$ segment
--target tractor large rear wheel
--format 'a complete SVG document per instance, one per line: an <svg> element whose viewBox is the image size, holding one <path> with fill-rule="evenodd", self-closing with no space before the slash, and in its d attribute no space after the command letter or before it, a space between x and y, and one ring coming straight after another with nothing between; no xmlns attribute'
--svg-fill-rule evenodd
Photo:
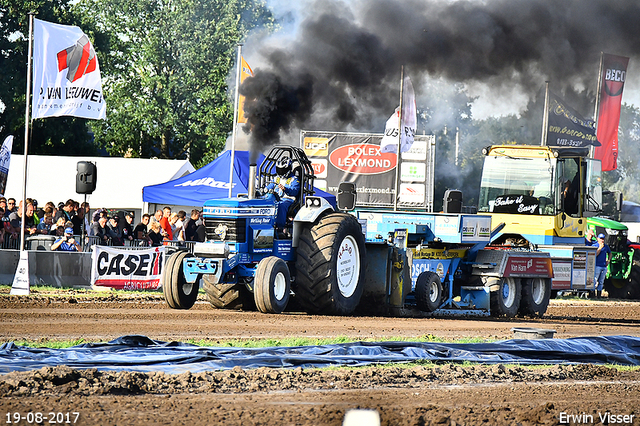
<svg viewBox="0 0 640 426"><path fill-rule="evenodd" d="M629 283L628 290L628 299L640 299L640 265L636 264L636 256L634 253L634 263L631 270Z"/></svg>
<svg viewBox="0 0 640 426"><path fill-rule="evenodd" d="M185 278L183 268L183 262L186 257L192 256L188 251L178 251L169 256L166 262L163 274L164 281L163 284L163 291L164 297L168 305L174 309L190 309L194 304L197 298L199 287L198 282L192 283L188 283Z"/></svg>
<svg viewBox="0 0 640 426"><path fill-rule="evenodd" d="M351 215L343 213L334 213L321 218L315 225L304 228L300 236L297 251L296 271L297 271L295 292L297 301L307 312L334 315L349 315L355 310L360 301L363 291L365 268L365 241L359 222Z"/></svg>
<svg viewBox="0 0 640 426"><path fill-rule="evenodd" d="M203 287L205 291L207 300L215 309L244 310L254 310L253 297L243 284L218 283L215 275L207 274L203 276Z"/></svg>
<svg viewBox="0 0 640 426"><path fill-rule="evenodd" d="M607 292L609 298L620 299L626 299L630 297L629 295L631 287L633 286L632 281L634 274L633 270L632 270L630 278L626 280L620 279L606 279L604 283L604 288Z"/></svg>

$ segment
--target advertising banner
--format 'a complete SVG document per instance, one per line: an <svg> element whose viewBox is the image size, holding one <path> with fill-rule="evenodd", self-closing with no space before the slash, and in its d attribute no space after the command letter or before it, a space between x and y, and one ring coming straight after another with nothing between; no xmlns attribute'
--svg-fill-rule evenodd
<svg viewBox="0 0 640 426"><path fill-rule="evenodd" d="M404 79L402 98L402 117L400 117L400 107L397 107L395 111L387 121L385 127L385 133L381 141L382 152L397 152L397 146L400 141L400 152L407 152L412 146L417 127L417 110L415 98L415 93L410 79L407 75ZM399 131L398 128L399 123L402 130L399 141L398 138Z"/></svg>
<svg viewBox="0 0 640 426"><path fill-rule="evenodd" d="M595 124L593 120L586 119L563 101L560 97L550 92L549 99L547 145L552 146L570 147L577 148L589 146L589 145L600 146L596 136Z"/></svg>
<svg viewBox="0 0 640 426"><path fill-rule="evenodd" d="M162 286L162 275L165 259L165 247L154 247L140 250L136 249L130 249L93 245L91 283L95 286L102 286L127 290L146 290L157 289Z"/></svg>
<svg viewBox="0 0 640 426"><path fill-rule="evenodd" d="M602 145L594 150L594 158L602 160L602 171L609 171L617 169L618 147L618 131L621 109L622 96L629 58L614 55L604 54L602 65L602 76L600 76L601 86L599 89L599 108L597 120L597 137Z"/></svg>
<svg viewBox="0 0 640 426"><path fill-rule="evenodd" d="M10 164L11 154L14 136L10 135L5 138L5 139L0 149L0 196L5 196L4 191L5 193Z"/></svg>
<svg viewBox="0 0 640 426"><path fill-rule="evenodd" d="M253 76L253 72L249 64L245 61L244 57L241 57L241 63L240 82L241 85L247 77ZM246 123L246 118L244 114L244 108L245 96L239 94L238 107L238 116L237 123L242 124Z"/></svg>
<svg viewBox="0 0 640 426"><path fill-rule="evenodd" d="M340 182L352 182L356 183L357 199L356 206L393 207L396 188L396 170L399 156L394 152L383 152L380 146L383 134L342 133L336 132L302 131L302 147L312 163L315 175L315 186L336 196ZM433 164L435 156L435 137L431 135L416 136L413 144L409 150L400 154L400 167L398 175L400 191L398 205L404 208L414 208L432 211L433 203Z"/></svg>
<svg viewBox="0 0 640 426"><path fill-rule="evenodd" d="M32 119L62 116L71 116L94 119L106 119L106 106L103 96L98 60L91 42L79 27L57 24L34 19L33 90Z"/></svg>

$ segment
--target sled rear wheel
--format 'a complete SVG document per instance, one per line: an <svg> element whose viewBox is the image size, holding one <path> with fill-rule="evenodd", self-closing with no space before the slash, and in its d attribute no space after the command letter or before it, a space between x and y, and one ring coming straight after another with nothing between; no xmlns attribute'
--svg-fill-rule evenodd
<svg viewBox="0 0 640 426"><path fill-rule="evenodd" d="M511 318L515 317L518 312L521 296L521 289L520 280L512 278L502 278L499 282L499 289L490 293L490 307L492 316L500 317L501 316L505 316Z"/></svg>

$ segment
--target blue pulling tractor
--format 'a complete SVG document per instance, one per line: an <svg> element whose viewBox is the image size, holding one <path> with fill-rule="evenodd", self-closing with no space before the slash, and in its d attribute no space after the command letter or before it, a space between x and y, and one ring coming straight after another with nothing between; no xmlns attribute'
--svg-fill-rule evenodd
<svg viewBox="0 0 640 426"><path fill-rule="evenodd" d="M302 149L289 146L277 146L271 150L259 168L251 165L249 194L235 198L212 200L205 203L203 213L207 242L195 244L193 252L180 251L169 256L165 264L163 284L165 299L171 308L188 309L195 303L201 279L208 300L213 307L221 309L254 309L266 313L282 313L287 307L290 297L294 297L298 308L313 314L348 315L354 312L400 315L451 315L459 314L507 316L524 315L543 316L549 302L553 272L549 253L524 250L514 250L507 246L491 246L492 237L500 231L499 225L492 230L491 217L485 215L363 209L354 210L356 197L355 183L342 183L338 192L339 211L327 198L314 195L314 175L311 163ZM278 211L283 200L265 191L276 178L276 166L284 157L289 159L300 182L300 194L289 204L285 226L277 223Z"/></svg>
<svg viewBox="0 0 640 426"><path fill-rule="evenodd" d="M164 271L164 296L170 307L178 309L189 309L195 302L201 278L208 301L216 308L239 309L256 309L266 313L281 313L287 306L292 290L300 307L309 312L342 315L351 313L359 303L363 291L365 252L364 237L359 223L354 216L337 211L329 200L314 195L314 175L312 165L302 149L289 146L277 146L270 151L256 172L257 166L251 165L249 193L245 196L207 201L202 209L207 242L194 244L193 256L185 251L176 252L168 258ZM287 202L287 220L285 226L276 226L278 210L283 202L276 194L268 193L269 184L277 179L276 166L284 158L289 158L294 172L300 183L300 191L292 202Z"/></svg>

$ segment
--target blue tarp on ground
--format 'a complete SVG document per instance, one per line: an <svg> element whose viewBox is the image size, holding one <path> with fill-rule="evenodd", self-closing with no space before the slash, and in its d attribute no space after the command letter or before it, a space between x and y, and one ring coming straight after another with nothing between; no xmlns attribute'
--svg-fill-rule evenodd
<svg viewBox="0 0 640 426"><path fill-rule="evenodd" d="M203 347L177 342L166 343L152 340L144 336L124 336L108 343L100 344L84 344L64 349L31 348L8 343L0 345L0 374L15 371L25 371L61 365L79 369L95 368L102 370L136 371L143 372L161 371L172 374L230 369L236 366L244 368L274 367L293 368L300 367L307 368L337 366L360 366L379 363L429 361L436 362L463 362L525 364L609 363L625 365L640 365L640 338L625 336L584 337L567 339L545 339L535 340L517 339L488 343L453 344L408 342L363 342L316 346L254 348L235 348Z"/></svg>
<svg viewBox="0 0 640 426"><path fill-rule="evenodd" d="M154 204L191 206L199 207L203 205L206 200L225 198L229 197L229 175L231 160L231 151L224 151L217 159L188 175L164 183L143 187L143 201ZM235 151L234 159L232 196L235 197L239 194L248 194L249 168L249 151ZM316 189L316 194L325 198L335 207L335 196L320 190ZM258 167L264 159L264 155L260 154L257 163Z"/></svg>

